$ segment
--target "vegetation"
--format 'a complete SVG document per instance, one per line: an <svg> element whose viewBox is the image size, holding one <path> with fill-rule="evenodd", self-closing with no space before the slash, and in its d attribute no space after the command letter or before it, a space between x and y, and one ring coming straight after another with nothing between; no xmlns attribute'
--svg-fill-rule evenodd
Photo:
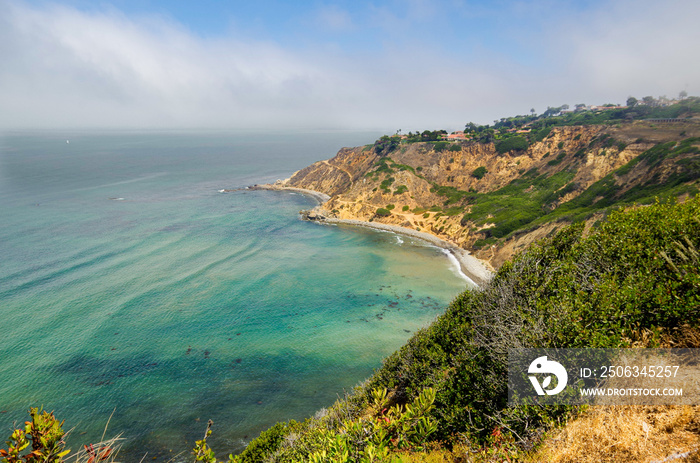
<svg viewBox="0 0 700 463"><path fill-rule="evenodd" d="M387 136L385 135L375 142L374 147L376 153L380 156L386 156L397 149L399 145L400 141L400 137L396 136Z"/></svg>
<svg viewBox="0 0 700 463"><path fill-rule="evenodd" d="M471 222L477 226L488 224L495 225L480 232L483 237L476 246L485 244L484 240L494 237L501 239L542 224L559 220L573 222L587 219L597 213L607 213L615 207L631 205L636 203L650 204L657 198L671 198L686 194L694 195L699 191L694 184L700 177L700 138L685 138L678 142L663 143L653 147L585 189L572 182L576 173L576 163L556 173L540 172L536 169L531 169L505 186L494 191L485 193L463 191L451 186L434 186L432 191L445 198L444 205L450 207L453 215L459 206L463 212L462 227ZM589 142L588 149L600 149L613 146L620 150L626 146L608 135L604 135ZM646 179L627 189L620 187L625 183L624 178L634 169L638 176L646 174ZM547 167L559 166L568 154L562 150L555 158L545 163ZM665 161L671 168L665 177L652 173ZM486 169L479 167L471 175L478 178L486 173ZM585 151L579 150L571 157L575 160L584 158ZM581 192L566 202L562 202L562 198L575 191Z"/></svg>
<svg viewBox="0 0 700 463"><path fill-rule="evenodd" d="M495 148L498 153L503 154L510 151L525 151L529 146L528 140L526 138L519 136L514 136L501 139L495 144Z"/></svg>
<svg viewBox="0 0 700 463"><path fill-rule="evenodd" d="M484 177L488 171L485 166L481 166L477 168L472 172L472 176L478 179L480 179Z"/></svg>
<svg viewBox="0 0 700 463"><path fill-rule="evenodd" d="M416 333L402 349L390 356L370 380L352 395L334 405L323 418L278 427L279 433L254 445L270 449L264 458L274 461L387 461L400 456L403 448L418 451L437 447L442 453L462 447L510 461L521 459L551 429L582 412L580 408L564 406L507 406L507 349L515 347L600 347L659 346L663 340L672 340L677 347L683 345L677 326L697 330L700 317L700 198L681 203L658 202L650 206L617 211L588 236L584 236L582 222L565 228L555 235L533 246L504 265L483 290L463 292L431 326ZM236 461L262 461L248 459L241 454Z"/></svg>
<svg viewBox="0 0 700 463"><path fill-rule="evenodd" d="M121 445L119 437L97 444L84 445L82 449L67 457L72 450L65 450L65 438L67 434L63 429L64 422L57 420L53 414L33 407L28 411L32 420L25 422L25 429L15 428L7 442L7 449L0 449L0 463L58 463L70 461L81 463L113 462L118 453Z"/></svg>
<svg viewBox="0 0 700 463"><path fill-rule="evenodd" d="M414 133L410 132L407 135L406 141L409 143L422 142L431 142L440 141L443 135L448 133L444 130L436 130L432 131L428 130L424 130L423 132L418 132Z"/></svg>
<svg viewBox="0 0 700 463"><path fill-rule="evenodd" d="M664 97L655 98L651 97L645 97L640 101L633 97L627 100L627 107L619 108L615 105L610 104L598 109L587 109L585 104L576 105L575 111L568 111L570 106L550 107L540 115L535 115L533 110L531 115L510 117L494 121L494 125L479 125L472 122L465 125L465 134L480 142L485 143L504 141L510 138L521 138L530 144L542 140L548 136L552 127L561 126L588 125L598 125L616 123L644 119L657 119L684 118L700 112L700 98L680 95L681 100L675 104L668 104L668 99ZM530 130L526 135L514 135L511 131L522 130ZM499 153L509 152L506 145L498 149ZM523 146L522 141L518 141L519 146Z"/></svg>
<svg viewBox="0 0 700 463"><path fill-rule="evenodd" d="M408 191L408 187L405 185L399 185L394 191L393 195L398 195L404 193Z"/></svg>

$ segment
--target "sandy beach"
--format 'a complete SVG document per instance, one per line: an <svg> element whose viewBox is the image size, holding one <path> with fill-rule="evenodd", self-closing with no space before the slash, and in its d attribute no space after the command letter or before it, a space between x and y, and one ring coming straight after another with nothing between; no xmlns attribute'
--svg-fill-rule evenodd
<svg viewBox="0 0 700 463"><path fill-rule="evenodd" d="M450 252L458 261L462 273L477 286L481 287L489 281L493 274L487 264L473 256L467 251L450 242L441 239L431 234L414 230L400 226L360 220L330 218L326 216L327 212L323 211L320 206L331 198L327 195L316 191L298 188L287 187L275 184L255 185L250 189L262 189L297 192L314 198L318 203L319 207L313 210L319 214L313 221L325 224L338 224L363 227L392 232L398 234L408 236L425 241Z"/></svg>
<svg viewBox="0 0 700 463"><path fill-rule="evenodd" d="M407 236L425 241L448 251L455 257L459 264L462 273L477 286L482 286L489 281L493 273L487 268L485 264L465 250L455 245L428 233L422 232L399 226L367 221L329 218L326 218L318 222L329 224L340 224L363 227L392 232L398 234Z"/></svg>

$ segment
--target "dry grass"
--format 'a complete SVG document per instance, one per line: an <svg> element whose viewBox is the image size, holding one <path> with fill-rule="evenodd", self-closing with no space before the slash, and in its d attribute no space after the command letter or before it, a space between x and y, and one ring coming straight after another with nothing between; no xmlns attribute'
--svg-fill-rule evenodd
<svg viewBox="0 0 700 463"><path fill-rule="evenodd" d="M571 463L636 462L654 463L668 462L700 463L700 406L594 406L544 441L542 446L530 459L534 462ZM700 348L700 330L686 325L663 332L657 340L660 348ZM631 340L634 347L648 347L655 336L651 331L646 330L635 334Z"/></svg>
<svg viewBox="0 0 700 463"><path fill-rule="evenodd" d="M609 407L591 407L588 412L568 423L566 427L545 441L542 448L533 456L533 461L542 461L556 463L574 462L579 463L620 462L660 462L673 455L685 452L695 452L700 446L700 406L611 406Z"/></svg>

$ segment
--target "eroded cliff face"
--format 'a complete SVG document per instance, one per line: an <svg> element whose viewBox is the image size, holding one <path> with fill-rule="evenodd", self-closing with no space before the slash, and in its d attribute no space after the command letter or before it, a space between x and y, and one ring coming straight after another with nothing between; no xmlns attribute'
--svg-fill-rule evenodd
<svg viewBox="0 0 700 463"><path fill-rule="evenodd" d="M290 178L285 180L285 184L292 187L308 189L324 193L332 197L354 189L358 180L373 167L378 158L373 150L365 150L361 148L342 148L334 158L317 162L297 172Z"/></svg>
<svg viewBox="0 0 700 463"><path fill-rule="evenodd" d="M474 247L476 240L484 236L483 231L494 225L487 223L477 225L464 217L470 210L468 200L452 205L438 187L446 187L463 192L483 193L494 192L525 176L530 171L539 175L554 176L561 172L573 178L557 199L544 207L553 208L576 197L592 185L653 146L654 142L640 142L632 129L608 128L602 126L554 127L548 137L531 145L526 151L497 152L494 143L461 142L437 152L431 143L404 144L384 157L378 155L372 147L342 148L334 158L316 163L299 171L283 182L284 186L314 190L327 194L332 198L321 207L323 214L330 217L380 222L430 233L470 251L496 268L521 248L563 226L566 222L548 223L500 241L495 245ZM629 188L649 172L632 172L620 183L620 188ZM474 172L479 168L486 168L482 177ZM534 184L524 194L536 189Z"/></svg>

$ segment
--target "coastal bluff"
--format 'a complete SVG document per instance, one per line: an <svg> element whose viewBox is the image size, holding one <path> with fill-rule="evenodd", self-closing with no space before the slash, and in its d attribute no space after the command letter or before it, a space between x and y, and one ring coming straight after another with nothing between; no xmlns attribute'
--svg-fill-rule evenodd
<svg viewBox="0 0 700 463"><path fill-rule="evenodd" d="M422 142L400 143L389 153L379 144L340 149L334 157L314 163L265 188L297 190L315 195L321 204L308 215L310 219L322 218L327 221L357 221L367 224L399 227L403 230L429 235L475 256L492 271L521 249L581 218L556 213L560 207L585 201L590 210L614 204L614 196L637 188L662 184L673 177L678 162L638 162L641 155L678 139L677 128L651 128L643 122L616 127L602 125L553 127L541 140L530 143L527 149L500 150L494 142L464 141L449 143ZM600 215L590 214L584 218L589 225L600 219ZM691 129L697 131L696 122Z"/></svg>

